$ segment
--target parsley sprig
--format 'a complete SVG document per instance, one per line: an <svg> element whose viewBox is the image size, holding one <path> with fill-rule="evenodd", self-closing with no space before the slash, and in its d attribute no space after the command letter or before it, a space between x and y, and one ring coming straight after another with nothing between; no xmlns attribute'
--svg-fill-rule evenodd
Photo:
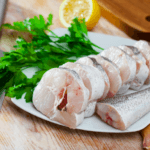
<svg viewBox="0 0 150 150"><path fill-rule="evenodd" d="M34 89L35 88L45 72L50 69L58 67L63 64L69 61L73 62L77 60L78 58L92 54L98 54L98 52L92 47L96 47L102 50L102 49L90 41L88 37L88 32L86 27L85 20L79 20L78 18L74 18L70 27L68 28L69 34L65 34L64 36L59 37L49 28L52 24L53 15L49 14L46 23L43 16L39 14L39 19L36 15L34 18L28 18L21 22L14 22L13 25L9 24L3 24L1 28L11 29L23 32L28 32L32 37L31 42L27 42L23 37L19 37L16 41L16 45L14 46L15 50L11 50L10 52L4 52L4 57L1 58L0 63L0 93L5 90L5 95L13 98L20 99L25 92L25 98L26 102L32 102L32 97ZM28 78L22 71L30 67L36 67L39 69L35 73L32 78ZM48 31L51 34L47 34Z"/></svg>

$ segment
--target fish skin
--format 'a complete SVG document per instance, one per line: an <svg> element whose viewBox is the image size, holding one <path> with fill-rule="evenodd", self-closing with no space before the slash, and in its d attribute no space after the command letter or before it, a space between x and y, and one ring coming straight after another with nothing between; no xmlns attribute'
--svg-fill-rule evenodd
<svg viewBox="0 0 150 150"><path fill-rule="evenodd" d="M104 80L102 76L102 74L100 74L100 73L95 67L91 66L84 65L75 63L68 62L63 65L60 67L65 67L75 71L78 73L82 80L85 86L89 91L90 92L89 101L90 101L101 98L104 92L105 86ZM94 79L93 77L94 75Z"/></svg>
<svg viewBox="0 0 150 150"><path fill-rule="evenodd" d="M96 112L104 122L108 122L107 123L115 128L122 130L124 130L134 123L150 111L150 98L149 100L150 94L150 88L148 88L146 89L141 91L126 95L122 96L115 97L107 99L106 99L102 102L97 103Z"/></svg>
<svg viewBox="0 0 150 150"><path fill-rule="evenodd" d="M132 83L131 82L130 88L135 90L139 90L143 85L148 76L148 71L149 73L148 67L147 67L145 62L147 61L145 59L137 48L132 46L122 46L124 45L118 47L120 48L133 58L136 62L136 67L137 69L135 78Z"/></svg>
<svg viewBox="0 0 150 150"><path fill-rule="evenodd" d="M100 99L97 100L99 101L103 100L107 95L107 94L109 91L110 86L109 79L107 75L102 66L98 63L97 62L97 61L89 56L90 57L83 57L76 61L76 63L83 64L84 65L93 66L99 70L100 74L102 74L105 81L105 87L103 95Z"/></svg>
<svg viewBox="0 0 150 150"><path fill-rule="evenodd" d="M94 100L90 102L89 102L87 107L85 111L84 112L84 117L91 117L95 112L97 101L96 99L94 102Z"/></svg>
<svg viewBox="0 0 150 150"><path fill-rule="evenodd" d="M89 96L89 101L86 108L79 116L79 114L76 114L76 116L78 115L79 118L83 117L83 113L84 111L84 118L87 117L91 117L95 112L96 105L97 101L97 99L101 98L102 94L103 96L104 86L105 88L104 79L103 80L102 75L100 75L98 70L95 67L91 66L84 65L80 64L77 64L69 62L67 63L63 64L65 65L60 66L60 68L64 67L65 68L71 69L78 73L78 74L81 78L82 79L84 84L87 89L89 89L89 90L91 94L91 96ZM93 86L96 82L96 86L92 87L94 88L88 88L90 87L86 86L85 81L86 83L85 79L87 79L88 77L91 81L89 82L91 82L91 86ZM95 82L96 77L98 80L96 81ZM97 89L101 89L102 90L97 90ZM92 89L94 90L91 91L91 89ZM101 81L98 81L99 79ZM94 76L95 78L92 77ZM80 116L81 114L81 117Z"/></svg>
<svg viewBox="0 0 150 150"><path fill-rule="evenodd" d="M101 52L100 55L109 59L117 65L120 71L120 75L122 80L123 85L122 86L117 93L118 94L122 94L126 92L129 88L131 84L131 83L134 79L136 74L136 63L134 59L132 58L126 53L119 48L114 46L111 47Z"/></svg>
<svg viewBox="0 0 150 150"><path fill-rule="evenodd" d="M106 98L109 98L114 96L119 90L121 88L122 82L119 69L116 64L115 64L110 60L109 59L99 55L90 55L89 57L95 58L100 65L101 63L101 65L105 71L109 79L110 84L110 88L108 93L107 94Z"/></svg>
<svg viewBox="0 0 150 150"><path fill-rule="evenodd" d="M93 61L88 57L83 57L79 59L74 63L77 63L90 66L94 66Z"/></svg>
<svg viewBox="0 0 150 150"><path fill-rule="evenodd" d="M143 40L141 40L137 41L134 45L137 49L138 47L138 49L146 60L146 64L149 70L149 73L147 78L145 82L145 84L150 84L150 46L148 42Z"/></svg>
<svg viewBox="0 0 150 150"><path fill-rule="evenodd" d="M43 76L41 80L36 87L33 94L33 103L37 110L38 110L48 117L53 120L54 120L58 119L56 117L58 113L59 111L64 112L66 113L60 113L58 114L61 114L63 118L64 116L65 118L67 112L71 118L73 117L76 121L75 125L77 125L83 121L82 119L83 117L79 115L82 112L87 108L89 96L89 91L84 85L81 79L77 73L76 72L66 68L54 68L49 70L43 75ZM63 100L66 90L67 92L67 102L65 108L62 108L62 110L59 110L58 107L60 105Z"/></svg>
<svg viewBox="0 0 150 150"><path fill-rule="evenodd" d="M89 117L93 115L95 112L96 102L98 98L99 100L102 96L104 92L105 86L105 84L102 74L100 74L99 70L92 66L85 65L74 63L68 62L59 67L63 67L71 69L75 71L76 71L83 81L83 82L85 86L89 91L90 94L89 99L88 105L84 112L85 112L85 117Z"/></svg>
<svg viewBox="0 0 150 150"><path fill-rule="evenodd" d="M101 56L103 58L104 60L109 62L115 67L119 74L120 74L120 71L116 64L112 62L112 61L105 57ZM100 56L100 55L101 54L97 55L98 56Z"/></svg>
<svg viewBox="0 0 150 150"><path fill-rule="evenodd" d="M94 66L101 72L105 81L105 87L103 95L100 99L97 100L100 101L106 98L106 97L108 93L110 88L110 84L109 79L105 71L101 65L101 64L98 63L96 59L89 56L89 57L93 62Z"/></svg>
<svg viewBox="0 0 150 150"><path fill-rule="evenodd" d="M137 56L135 57L136 60L136 57L138 57L139 60L141 60L143 63L146 64L146 60L144 57L141 53L138 48L134 47L134 46L129 46L127 45L126 47L130 48L132 50L132 54L131 53L129 55L132 55L134 59L134 55ZM133 55L133 54L135 54Z"/></svg>

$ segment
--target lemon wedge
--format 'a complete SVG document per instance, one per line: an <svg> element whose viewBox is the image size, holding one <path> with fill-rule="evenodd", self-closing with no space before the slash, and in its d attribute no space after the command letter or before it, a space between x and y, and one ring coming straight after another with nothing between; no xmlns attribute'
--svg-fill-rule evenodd
<svg viewBox="0 0 150 150"><path fill-rule="evenodd" d="M101 14L100 7L97 1L95 0L64 0L61 5L59 9L59 17L61 22L64 27L68 28L70 25L72 21L73 18L74 20L74 17L79 17L79 19L85 18L86 23L88 31L89 30L91 30L96 25L100 18Z"/></svg>

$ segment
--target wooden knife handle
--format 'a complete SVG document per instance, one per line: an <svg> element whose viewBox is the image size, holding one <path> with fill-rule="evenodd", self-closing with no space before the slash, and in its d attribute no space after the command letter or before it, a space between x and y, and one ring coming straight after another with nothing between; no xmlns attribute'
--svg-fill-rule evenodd
<svg viewBox="0 0 150 150"><path fill-rule="evenodd" d="M150 123L148 126L141 131L141 133L143 137L143 148L150 149Z"/></svg>

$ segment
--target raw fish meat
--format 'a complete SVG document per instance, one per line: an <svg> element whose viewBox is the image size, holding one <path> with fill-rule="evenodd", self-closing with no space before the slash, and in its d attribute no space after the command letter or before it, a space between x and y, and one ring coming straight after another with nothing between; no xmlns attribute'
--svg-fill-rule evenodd
<svg viewBox="0 0 150 150"><path fill-rule="evenodd" d="M119 69L113 62L106 58L99 55L90 55L89 57L95 58L97 62L101 65L107 74L107 75L109 79L110 84L110 88L106 98L108 98L112 97L118 92L122 85L122 82Z"/></svg>
<svg viewBox="0 0 150 150"><path fill-rule="evenodd" d="M96 101L101 98L104 92L105 87L105 83L102 75L99 71L99 70L92 66L90 66L74 63L69 62L59 67L63 67L71 69L77 72L83 81L83 82L85 86L89 91L90 95L89 96L89 100L87 108L85 110L85 117L89 117L93 115L95 113Z"/></svg>
<svg viewBox="0 0 150 150"><path fill-rule="evenodd" d="M146 64L149 70L149 74L147 80L146 78L145 84L149 84L150 82L150 46L148 42L143 40L139 40L141 41L136 42L134 46L137 48L138 48L138 49L142 54L146 60Z"/></svg>
<svg viewBox="0 0 150 150"><path fill-rule="evenodd" d="M101 52L100 55L107 58L113 62L117 65L120 71L120 75L122 80L122 84L124 84L122 86L117 93L118 94L122 94L126 92L129 88L131 84L131 83L134 79L136 74L136 64L135 60L126 53L119 48L114 46L111 47Z"/></svg>
<svg viewBox="0 0 150 150"><path fill-rule="evenodd" d="M148 76L149 70L146 64L146 60L145 59L138 49L136 47L130 46L119 46L119 48L120 48L133 58L136 62L136 74L135 78L131 84L130 88L134 90L139 90L143 85Z"/></svg>
<svg viewBox="0 0 150 150"><path fill-rule="evenodd" d="M54 68L49 70L48 70L43 76L41 80L36 87L33 94L33 103L37 110L38 110L48 117L53 120L57 120L61 123L72 128L74 128L82 122L84 117L84 112L87 107L89 98L89 90L85 87L83 82L79 75L74 71L69 69L63 68ZM72 122L70 120L71 118Z"/></svg>
<svg viewBox="0 0 150 150"><path fill-rule="evenodd" d="M96 111L102 120L115 128L122 130L128 129L127 128L138 120L143 116L150 111L150 88L149 88L138 92L137 92L127 95L110 98L106 99L102 102L97 103Z"/></svg>
<svg viewBox="0 0 150 150"><path fill-rule="evenodd" d="M103 100L107 95L108 91L109 93L110 85L109 78L108 77L102 66L96 61L96 59L89 57L83 57L76 61L76 63L77 63L90 66L93 66L99 70L100 74L102 74L105 82L105 87L103 95L100 99L97 100L99 101Z"/></svg>
<svg viewBox="0 0 150 150"><path fill-rule="evenodd" d="M77 72L81 78L85 86L89 91L90 95L89 96L89 101L96 100L101 98L104 92L105 86L104 80L102 75L103 74L99 72L99 70L92 66L90 66L74 63L68 62L61 66L62 67L68 68L73 70Z"/></svg>

